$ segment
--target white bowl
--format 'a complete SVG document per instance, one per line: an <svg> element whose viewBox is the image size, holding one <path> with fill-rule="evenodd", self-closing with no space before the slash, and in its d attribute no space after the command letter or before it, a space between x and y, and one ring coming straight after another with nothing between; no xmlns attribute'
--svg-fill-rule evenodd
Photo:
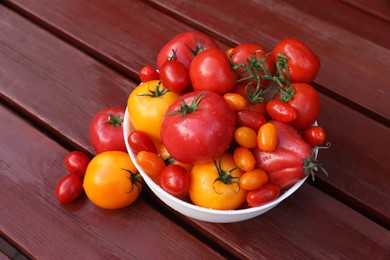
<svg viewBox="0 0 390 260"><path fill-rule="evenodd" d="M162 201L175 210L188 217L203 221L219 223L226 223L242 221L256 217L270 210L292 194L304 183L307 177L299 181L289 189L281 194L277 199L261 206L243 209L231 210L217 210L200 207L177 198L171 195L165 191L148 176L136 162L136 156L128 144L128 136L133 129L126 107L123 129L124 127L124 138L128 152L134 164L144 180L149 187Z"/></svg>

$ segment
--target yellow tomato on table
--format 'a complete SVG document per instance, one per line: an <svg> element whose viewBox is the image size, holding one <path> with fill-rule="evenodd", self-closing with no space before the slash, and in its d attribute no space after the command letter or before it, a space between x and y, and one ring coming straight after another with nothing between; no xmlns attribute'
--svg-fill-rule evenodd
<svg viewBox="0 0 390 260"><path fill-rule="evenodd" d="M130 95L127 102L128 110L131 120L131 122L136 130L142 131L146 133L155 141L161 141L160 133L161 131L161 125L166 112L168 108L179 96L179 94L168 90L161 84L159 80L154 80L152 81L144 82L134 89Z"/></svg>
<svg viewBox="0 0 390 260"><path fill-rule="evenodd" d="M243 172L242 170L237 167L231 154L225 153L221 158L221 160L202 164L194 164L191 171L191 178L189 192L189 196L194 204L202 207L221 210L232 210L241 206L246 198L247 191L240 187L239 179Z"/></svg>
<svg viewBox="0 0 390 260"><path fill-rule="evenodd" d="M116 209L125 207L133 203L138 198L142 188L142 184L140 176L132 161L127 153L119 151L106 151L95 156L88 165L84 178L83 187L88 198L97 206L107 209Z"/></svg>

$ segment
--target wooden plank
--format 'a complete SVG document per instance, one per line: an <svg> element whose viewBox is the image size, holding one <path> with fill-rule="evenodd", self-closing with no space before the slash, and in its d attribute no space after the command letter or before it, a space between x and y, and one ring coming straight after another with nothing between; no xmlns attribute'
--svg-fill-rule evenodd
<svg viewBox="0 0 390 260"><path fill-rule="evenodd" d="M388 22L390 22L390 2L386 0L340 0L347 3L357 8L374 15L379 17L384 20Z"/></svg>
<svg viewBox="0 0 390 260"><path fill-rule="evenodd" d="M54 196L54 188L57 182L66 172L63 165L63 159L68 151L61 147L57 143L35 129L25 121L1 106L0 111L0 122L7 122L7 129L2 130L0 136L1 148L0 174L2 189L0 200L1 215L0 226L1 233L12 239L28 256L39 259L49 258L66 259L77 257L86 259L107 258L155 258L166 257L179 258L184 255L189 257L212 258L220 258L218 254L171 221L152 209L142 198L137 200L134 204L126 208L118 210L103 210L96 207L89 202L85 195L74 203L62 204L57 201Z"/></svg>
<svg viewBox="0 0 390 260"><path fill-rule="evenodd" d="M44 124L56 134L65 136L71 139L74 144L93 152L87 135L89 121L95 112L104 107L121 104L125 104L128 95L135 84L78 53L71 47L61 45L62 53L57 52L58 39L47 37L46 33L32 26L12 26L20 22L15 18L4 16L5 24L2 29L10 36L0 38L3 49L1 59L5 63L2 79L3 85L8 87L3 90L3 95L22 110L27 112L37 120ZM319 119L321 124L327 129L332 146L332 150L323 153L323 162L328 170L330 175L329 179L321 178L330 192L338 195L370 216L381 223L389 223L390 209L383 202L387 197L389 180L388 175L389 167L386 163L386 153L383 149L383 142L389 143L389 129L369 118L325 96L321 96L322 102L322 111ZM41 89L48 94L31 99L31 89L27 83L37 86L54 86L49 89ZM157 47L147 46L155 49L144 48L145 55L137 54L133 60L133 64L139 64L138 57L144 57L157 52ZM69 113L59 120L57 113L65 109ZM129 41L136 45L141 44L138 37L134 37ZM137 32L141 39L146 37L143 30ZM41 107L40 103L46 103L50 110ZM61 67L56 67L57 60L61 60ZM31 49L24 48L27 40ZM44 42L35 39L47 38ZM84 59L84 63L74 61ZM346 133L353 138L345 138ZM366 134L376 132L375 136ZM371 143L368 147L362 144ZM168 23L163 21L160 15L161 23ZM171 23L168 28L175 26ZM79 75L82 80L74 76ZM343 157L343 163L339 162ZM146 23L148 19L141 22ZM133 70L138 66L134 65ZM72 51L72 55L67 54Z"/></svg>

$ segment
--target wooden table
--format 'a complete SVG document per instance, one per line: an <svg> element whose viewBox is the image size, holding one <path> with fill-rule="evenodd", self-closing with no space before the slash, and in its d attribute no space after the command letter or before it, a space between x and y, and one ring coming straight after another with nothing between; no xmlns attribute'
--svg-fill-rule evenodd
<svg viewBox="0 0 390 260"><path fill-rule="evenodd" d="M0 93L1 97L0 174L1 191L0 202L0 259L11 257L24 257L42 259L183 258L352 259L390 259L390 168L389 163L390 119L390 3L384 0L320 0L206 1L72 0L5 0L0 2ZM228 224L213 224L190 219L170 210L147 189L132 206L119 210L102 210L91 204L85 196L71 204L59 204L53 194L56 183L66 172L62 161L69 151L78 150L95 155L88 136L89 123L95 113L104 108L117 105L125 106L128 95L139 82L138 71L144 64L155 64L158 51L171 38L182 31L201 31L215 38L223 50L244 42L259 43L270 51L280 39L293 36L307 43L320 57L322 66L314 85L320 93L322 110L318 120L326 129L332 146L330 150L321 152L320 157L329 174L329 178L320 176L315 182L309 180L287 200L265 214L247 221Z"/></svg>

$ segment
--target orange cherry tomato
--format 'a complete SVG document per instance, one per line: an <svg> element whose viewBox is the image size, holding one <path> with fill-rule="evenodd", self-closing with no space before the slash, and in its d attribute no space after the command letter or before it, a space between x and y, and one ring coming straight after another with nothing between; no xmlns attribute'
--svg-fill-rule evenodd
<svg viewBox="0 0 390 260"><path fill-rule="evenodd" d="M137 154L136 158L136 162L138 163L148 176L158 183L159 176L161 172L166 166L164 160L159 156L157 154L145 151L142 151Z"/></svg>
<svg viewBox="0 0 390 260"><path fill-rule="evenodd" d="M251 170L244 173L240 178L240 183L241 187L247 190L254 190L259 188L263 185L268 182L268 176L265 171L259 168L258 168Z"/></svg>
<svg viewBox="0 0 390 260"><path fill-rule="evenodd" d="M234 111L239 111L244 109L246 105L246 101L244 97L242 95L235 93L228 93L224 94L223 98L227 101Z"/></svg>
<svg viewBox="0 0 390 260"><path fill-rule="evenodd" d="M235 140L240 146L248 148L255 148L257 145L257 136L256 131L255 131L251 128L246 126L243 126L239 127L235 130L234 135Z"/></svg>
<svg viewBox="0 0 390 260"><path fill-rule="evenodd" d="M278 142L278 138L277 131L276 127L271 123L266 123L262 126L261 126L258 132L257 138L258 148L263 151L266 151L271 152L275 150L277 146Z"/></svg>
<svg viewBox="0 0 390 260"><path fill-rule="evenodd" d="M233 154L233 158L235 162L235 164L239 167L244 171L249 171L253 169L255 165L256 161L253 154L248 148L243 147L239 147L237 148L236 148Z"/></svg>

